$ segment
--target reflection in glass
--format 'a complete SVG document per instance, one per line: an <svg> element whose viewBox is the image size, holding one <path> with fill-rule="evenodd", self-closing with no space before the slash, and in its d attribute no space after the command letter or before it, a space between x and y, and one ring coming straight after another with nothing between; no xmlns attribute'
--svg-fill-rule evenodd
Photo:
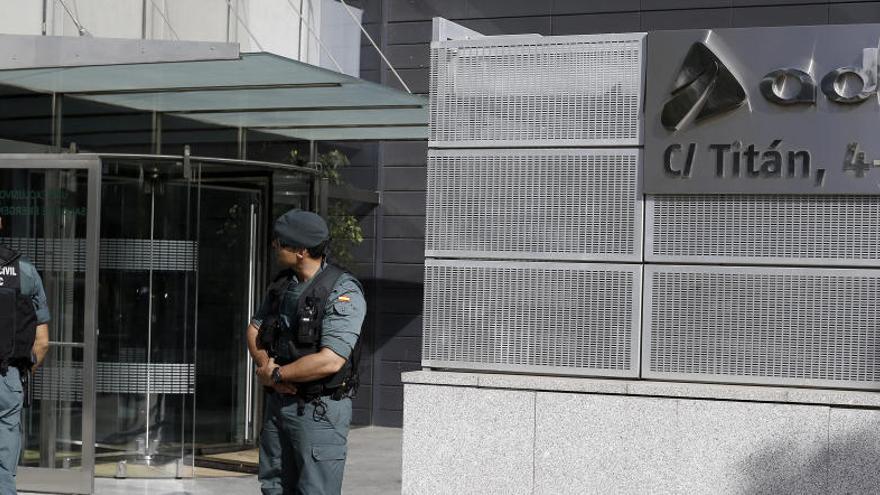
<svg viewBox="0 0 880 495"><path fill-rule="evenodd" d="M4 226L2 242L26 256L35 264L41 275L46 292L52 319L49 325L50 349L43 366L31 377L27 405L22 414L23 440L22 465L66 469L80 467L82 439L83 352L85 296L85 249L87 198L87 172L83 170L23 169L0 170L0 214L3 218Z"/></svg>

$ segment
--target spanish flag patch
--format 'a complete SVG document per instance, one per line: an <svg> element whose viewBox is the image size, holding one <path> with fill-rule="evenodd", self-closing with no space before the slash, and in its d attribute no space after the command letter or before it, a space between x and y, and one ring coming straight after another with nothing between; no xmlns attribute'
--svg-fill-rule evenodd
<svg viewBox="0 0 880 495"><path fill-rule="evenodd" d="M338 298L338 301L345 302L349 302L351 301L350 297L346 296L343 295Z"/></svg>

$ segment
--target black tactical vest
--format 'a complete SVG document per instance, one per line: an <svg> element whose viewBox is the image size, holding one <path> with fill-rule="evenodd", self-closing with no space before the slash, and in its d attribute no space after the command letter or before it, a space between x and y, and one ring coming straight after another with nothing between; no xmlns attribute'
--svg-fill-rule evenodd
<svg viewBox="0 0 880 495"><path fill-rule="evenodd" d="M35 337L37 322L36 312L31 297L21 292L21 264L20 255L7 247L0 245L0 371L4 376L9 366L13 366L21 368L30 368L32 363L31 358Z"/></svg>
<svg viewBox="0 0 880 495"><path fill-rule="evenodd" d="M329 296L336 283L345 272L336 266L328 264L315 277L299 297L296 312L289 327L283 324L279 314L283 296L294 274L290 270L280 273L269 288L270 311L261 325L259 339L261 347L267 350L278 365L286 365L304 356L319 352L322 333L322 324ZM353 395L358 383L357 368L360 355L360 339L359 337L351 355L342 368L335 374L316 381L296 384L299 396L309 399L329 395L338 400L346 395Z"/></svg>

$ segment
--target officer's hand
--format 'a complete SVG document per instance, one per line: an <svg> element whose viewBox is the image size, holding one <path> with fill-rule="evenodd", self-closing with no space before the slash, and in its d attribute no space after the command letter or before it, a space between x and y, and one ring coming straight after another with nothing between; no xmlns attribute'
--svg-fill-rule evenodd
<svg viewBox="0 0 880 495"><path fill-rule="evenodd" d="M281 394L286 394L295 395L297 392L297 388L293 385L288 383L283 382L272 386L275 391Z"/></svg>
<svg viewBox="0 0 880 495"><path fill-rule="evenodd" d="M256 374L261 384L265 386L273 386L272 376L272 372L274 368L279 366L275 364L274 359L270 358L270 360L263 366L256 369Z"/></svg>

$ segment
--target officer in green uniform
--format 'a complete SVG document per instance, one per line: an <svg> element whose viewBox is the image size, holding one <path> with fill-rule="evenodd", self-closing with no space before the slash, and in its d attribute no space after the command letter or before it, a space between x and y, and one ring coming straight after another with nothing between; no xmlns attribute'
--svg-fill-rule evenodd
<svg viewBox="0 0 880 495"><path fill-rule="evenodd" d="M314 213L292 209L277 219L274 226L276 256L281 266L291 270L288 278L280 277L278 296L274 297L271 290L247 329L249 350L255 361L260 382L271 390L266 397L264 422L260 440L259 477L263 494L340 494L352 411L351 399L345 395L347 384L340 385L336 378L346 374L366 313L366 304L360 284L354 277L325 262L329 231L323 219ZM313 352L302 355L287 364L279 365L263 343L261 326L271 324L284 332L295 333L310 317L301 299L320 300L314 296L321 283L329 287L320 303L322 309ZM326 281L331 273L339 274L333 283Z"/></svg>
<svg viewBox="0 0 880 495"><path fill-rule="evenodd" d="M4 357L0 363L0 495L16 494L15 476L21 450L21 417L24 395L21 374L29 368L34 369L42 363L49 346L48 327L50 316L42 280L33 264L5 245L0 236L0 336L21 342L21 333L27 333L28 348L18 351L3 346ZM0 216L0 232L3 232L3 218ZM21 360L14 358L22 354ZM17 301L25 301L20 306Z"/></svg>

